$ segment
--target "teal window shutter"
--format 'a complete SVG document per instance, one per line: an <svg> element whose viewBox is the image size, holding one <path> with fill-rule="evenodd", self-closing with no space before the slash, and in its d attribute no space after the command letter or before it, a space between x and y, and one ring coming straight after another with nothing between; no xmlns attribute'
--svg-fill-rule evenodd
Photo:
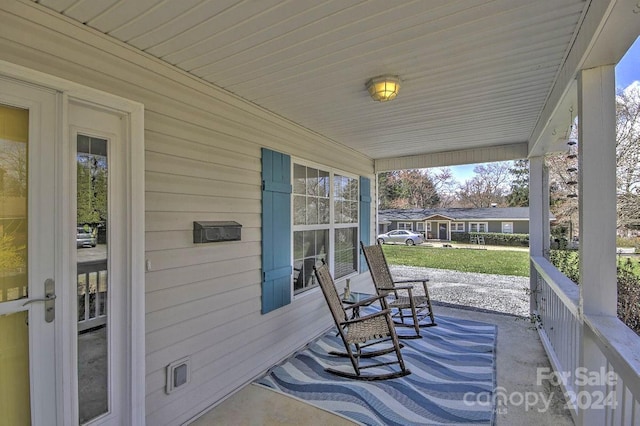
<svg viewBox="0 0 640 426"><path fill-rule="evenodd" d="M360 240L366 245L370 245L371 241L370 235L371 223L371 182L369 178L361 176L360 179L360 216L359 220L360 234ZM360 254L360 272L364 272L368 270L368 267L365 259L363 253Z"/></svg>
<svg viewBox="0 0 640 426"><path fill-rule="evenodd" d="M291 277L292 273L291 258L291 229L292 225L291 216L291 157L287 155L263 148L262 153L262 313L264 314L291 303Z"/></svg>

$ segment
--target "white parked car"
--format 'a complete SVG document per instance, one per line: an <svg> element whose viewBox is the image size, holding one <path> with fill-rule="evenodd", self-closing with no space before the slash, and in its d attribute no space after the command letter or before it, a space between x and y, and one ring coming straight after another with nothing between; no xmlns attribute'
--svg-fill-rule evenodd
<svg viewBox="0 0 640 426"><path fill-rule="evenodd" d="M96 239L92 233L87 231L83 227L77 226L77 248L88 247L96 247Z"/></svg>
<svg viewBox="0 0 640 426"><path fill-rule="evenodd" d="M423 243L424 239L422 235L411 231L405 230L394 230L387 233L378 235L377 240L378 244L395 243L403 243L410 246Z"/></svg>

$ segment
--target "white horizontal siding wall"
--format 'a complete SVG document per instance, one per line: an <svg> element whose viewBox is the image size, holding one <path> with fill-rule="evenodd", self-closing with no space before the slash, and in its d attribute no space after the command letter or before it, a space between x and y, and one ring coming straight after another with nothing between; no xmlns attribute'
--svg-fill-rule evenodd
<svg viewBox="0 0 640 426"><path fill-rule="evenodd" d="M146 275L146 412L148 425L175 425L187 420L221 399L284 357L331 324L321 293L317 291L267 315L260 315L260 247L261 179L260 150L263 146L332 167L373 178L373 161L216 88L205 84L158 61L33 4L7 1L0 4L0 49L2 59L143 103L145 107L146 255L152 268ZM242 225L242 241L199 245L192 244L192 224L194 220L235 220ZM186 388L167 396L164 392L166 364L188 355L192 357L192 381Z"/></svg>

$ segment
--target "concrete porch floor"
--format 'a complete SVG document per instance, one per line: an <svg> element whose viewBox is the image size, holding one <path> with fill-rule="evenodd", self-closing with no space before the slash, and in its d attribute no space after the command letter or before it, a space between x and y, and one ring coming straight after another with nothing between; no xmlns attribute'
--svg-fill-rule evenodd
<svg viewBox="0 0 640 426"><path fill-rule="evenodd" d="M574 424L569 412L565 407L565 400L561 388L554 386L547 380L538 381L538 369L551 368L537 333L528 319L511 315L445 306L437 306L434 310L437 315L480 321L498 325L497 344L497 381L499 400L504 401L506 405L497 407L496 424L513 426L524 425L548 425L561 426ZM267 425L348 425L354 423L290 397L253 385L248 385L190 424L194 426L225 425L250 426ZM525 405L527 396L532 403L538 397L537 404ZM550 401L547 410L543 401Z"/></svg>

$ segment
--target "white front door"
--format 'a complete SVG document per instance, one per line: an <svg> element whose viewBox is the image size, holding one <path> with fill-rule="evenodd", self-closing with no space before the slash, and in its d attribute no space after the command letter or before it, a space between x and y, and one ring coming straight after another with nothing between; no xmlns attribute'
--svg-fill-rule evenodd
<svg viewBox="0 0 640 426"><path fill-rule="evenodd" d="M142 201L143 192L142 109L134 104L128 112L106 107L105 103L128 107L124 102L74 86L82 98L0 75L0 425L67 425L80 424L103 425L144 424L144 360L143 215ZM89 101L93 95L101 102ZM135 135L139 145L131 144Z"/></svg>
<svg viewBox="0 0 640 426"><path fill-rule="evenodd" d="M56 339L59 302L54 298L60 293L62 283L57 279L60 271L56 258L56 209L58 205L55 198L56 116L57 94L53 91L22 84L0 76L0 425L42 425L55 423L58 418L56 371Z"/></svg>

